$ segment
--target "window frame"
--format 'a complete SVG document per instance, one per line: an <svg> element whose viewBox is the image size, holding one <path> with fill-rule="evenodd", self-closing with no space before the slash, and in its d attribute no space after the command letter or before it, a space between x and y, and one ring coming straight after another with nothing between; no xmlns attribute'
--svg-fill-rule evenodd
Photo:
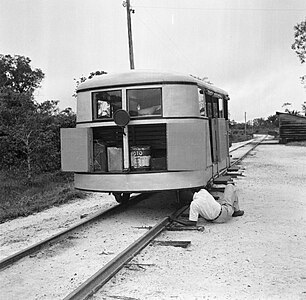
<svg viewBox="0 0 306 300"><path fill-rule="evenodd" d="M93 120L104 121L113 120L113 115L116 110L121 109L123 108L123 104L124 100L123 95L123 90L120 88L113 88L111 89L99 90L91 92L92 106L92 116ZM109 102L110 106L110 116L103 116L99 117L98 114L98 101L100 100L95 99L95 94L102 93L107 93L109 92L119 92L121 97L121 106L114 111L111 110L112 106L111 102ZM103 101L106 102L108 101Z"/></svg>
<svg viewBox="0 0 306 300"><path fill-rule="evenodd" d="M228 104L228 99L223 98L224 113L224 117L226 121L227 120L229 119Z"/></svg>
<svg viewBox="0 0 306 300"><path fill-rule="evenodd" d="M224 102L224 99L220 97L219 99L218 97L218 106L219 118L225 118Z"/></svg>
<svg viewBox="0 0 306 300"><path fill-rule="evenodd" d="M130 115L131 119L146 118L159 118L163 116L163 90L162 86L145 86L141 87L132 87L126 88L125 94L126 102L126 109L127 111ZM160 104L157 104L160 105L160 113L156 114L151 114L135 115L131 115L130 112L130 104L128 92L136 90L138 91L143 90L154 90L152 89L161 91L160 92ZM157 105L155 105L151 106L153 107Z"/></svg>
<svg viewBox="0 0 306 300"><path fill-rule="evenodd" d="M208 117L207 111L206 96L205 91L203 89L199 88L198 89L198 94L199 108L200 116L203 117Z"/></svg>

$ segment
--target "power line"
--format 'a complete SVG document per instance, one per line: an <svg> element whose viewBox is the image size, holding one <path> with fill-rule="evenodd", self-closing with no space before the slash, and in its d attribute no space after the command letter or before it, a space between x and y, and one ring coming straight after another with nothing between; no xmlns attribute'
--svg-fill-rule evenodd
<svg viewBox="0 0 306 300"><path fill-rule="evenodd" d="M195 69L197 69L197 67L192 63L188 57L181 52L178 46L161 27L152 17L152 21L157 25L154 27L159 28L159 33L155 32L152 29L152 25L151 27L141 18L140 18L138 14L135 19L137 19L150 31L163 43L165 43L166 42L162 39L162 35L164 35L165 38L166 36L167 41L171 43L174 47L179 56L180 56L185 59L185 60L187 64L186 65L190 66ZM148 15L151 17L151 16L149 13Z"/></svg>
<svg viewBox="0 0 306 300"><path fill-rule="evenodd" d="M210 11L281 11L279 12L284 11L284 12L289 11L306 11L306 8L210 8L190 7L179 7L153 6L149 6L133 5L133 7L137 8L156 9L163 9L182 10L191 10Z"/></svg>

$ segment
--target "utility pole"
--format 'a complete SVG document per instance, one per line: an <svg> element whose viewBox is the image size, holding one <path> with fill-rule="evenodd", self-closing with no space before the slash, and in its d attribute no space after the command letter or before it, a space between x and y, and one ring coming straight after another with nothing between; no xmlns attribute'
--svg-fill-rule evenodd
<svg viewBox="0 0 306 300"><path fill-rule="evenodd" d="M133 43L132 39L132 35L131 18L131 12L134 13L134 11L130 6L130 0L126 0L126 2L123 2L123 6L125 6L127 11L127 18L128 34L129 52L130 65L130 69L134 69L135 68L134 63Z"/></svg>

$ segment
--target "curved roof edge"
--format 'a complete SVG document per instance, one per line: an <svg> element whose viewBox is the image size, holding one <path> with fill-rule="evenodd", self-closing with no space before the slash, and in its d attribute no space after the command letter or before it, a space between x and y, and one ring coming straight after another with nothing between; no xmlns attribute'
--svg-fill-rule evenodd
<svg viewBox="0 0 306 300"><path fill-rule="evenodd" d="M202 88L223 95L228 96L227 92L221 89L197 79L190 75L162 71L152 70L129 70L129 71L118 73L109 73L94 77L94 78L87 80L79 85L77 92L99 88L116 86L127 85L133 85L149 83L161 83L165 82L169 83L174 82L172 83L180 82L178 83L196 84Z"/></svg>
<svg viewBox="0 0 306 300"><path fill-rule="evenodd" d="M196 79L194 80L197 82L198 86L199 86L204 89L206 89L215 93L226 96L229 98L228 92L227 92L224 90L213 85L207 83L203 81Z"/></svg>

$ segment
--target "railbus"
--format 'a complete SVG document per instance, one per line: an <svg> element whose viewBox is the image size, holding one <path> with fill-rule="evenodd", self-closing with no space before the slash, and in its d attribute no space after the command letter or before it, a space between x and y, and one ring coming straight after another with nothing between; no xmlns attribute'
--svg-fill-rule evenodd
<svg viewBox="0 0 306 300"><path fill-rule="evenodd" d="M61 156L62 170L74 172L75 188L79 190L112 193L119 203L127 201L132 193L140 193L156 191L173 190L179 191L204 186L215 176L230 164L229 149L228 92L190 76L165 72L132 70L123 73L102 75L82 83L77 89L77 128L61 128Z"/></svg>

